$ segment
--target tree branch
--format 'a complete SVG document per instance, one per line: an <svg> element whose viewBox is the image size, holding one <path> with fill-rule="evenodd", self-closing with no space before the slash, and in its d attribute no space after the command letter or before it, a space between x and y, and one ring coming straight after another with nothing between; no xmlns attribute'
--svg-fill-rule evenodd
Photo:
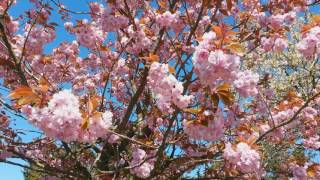
<svg viewBox="0 0 320 180"><path fill-rule="evenodd" d="M267 136L269 134L275 130L290 123L296 119L298 115L302 112L302 110L308 106L310 102L316 98L316 97L320 95L320 92L316 94L310 98L305 102L303 106L301 106L298 110L293 116L293 117L288 120L281 123L276 126L275 126L267 131L257 138L257 139L254 143L256 144L257 143Z"/></svg>

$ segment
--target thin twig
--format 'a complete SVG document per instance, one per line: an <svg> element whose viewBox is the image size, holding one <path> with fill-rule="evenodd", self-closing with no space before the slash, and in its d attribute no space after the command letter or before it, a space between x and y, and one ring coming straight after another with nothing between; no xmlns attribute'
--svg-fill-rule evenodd
<svg viewBox="0 0 320 180"><path fill-rule="evenodd" d="M107 131L118 136L122 138L130 141L136 144L152 149L157 149L158 147L151 146L144 143L131 138L124 135L118 133L111 130L109 130Z"/></svg>

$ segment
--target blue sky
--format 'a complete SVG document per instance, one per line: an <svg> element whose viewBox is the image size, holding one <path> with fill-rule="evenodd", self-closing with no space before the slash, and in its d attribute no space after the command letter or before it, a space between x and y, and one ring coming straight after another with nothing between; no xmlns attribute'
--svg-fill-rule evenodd
<svg viewBox="0 0 320 180"><path fill-rule="evenodd" d="M48 53L62 41L70 41L75 39L73 35L68 34L64 29L59 16L53 16L51 20L59 24L57 28L57 37L55 41L49 44L45 48L45 52ZM6 164L0 163L0 180L10 179L11 180L20 180L24 179L22 174L23 169L15 166ZM86 11L88 7L86 4L92 0L61 0L67 8L73 9L71 10L76 11ZM16 17L26 10L31 8L34 6L27 0L17 0L18 2L10 11L10 16ZM15 123L14 128L23 129L33 129L35 128L23 119L18 119ZM33 135L28 135L23 137L24 141L29 141L33 139ZM320 7L318 6L312 8L312 11L319 13L320 11ZM81 55L84 56L87 52L87 50L81 47ZM77 15L77 19L84 18L88 18L84 15ZM23 163L23 161L16 159L9 159L16 162ZM1 95L4 92L0 91Z"/></svg>

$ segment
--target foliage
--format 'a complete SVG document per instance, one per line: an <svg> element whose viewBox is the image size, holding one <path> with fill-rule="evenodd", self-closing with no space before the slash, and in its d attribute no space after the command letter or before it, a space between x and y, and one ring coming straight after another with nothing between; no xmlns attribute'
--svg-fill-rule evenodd
<svg viewBox="0 0 320 180"><path fill-rule="evenodd" d="M186 0L179 1L105 0L89 2L84 12L75 11L56 0L30 0L32 8L14 18L9 12L21 1L1 0L0 5L0 108L0 162L24 167L26 179L180 179L184 178L223 179L320 179L320 165L315 161L320 148L319 134L320 70L319 60L320 50L320 16L312 13L309 8L319 7L320 0L270 0L266 1L250 0L204 0L200 1ZM39 136L28 142L22 140L22 135L32 132L15 128L14 121L27 121L37 128ZM47 45L55 41L61 32L62 28L74 41L63 40L52 50ZM16 163L9 158L23 159L27 165Z"/></svg>

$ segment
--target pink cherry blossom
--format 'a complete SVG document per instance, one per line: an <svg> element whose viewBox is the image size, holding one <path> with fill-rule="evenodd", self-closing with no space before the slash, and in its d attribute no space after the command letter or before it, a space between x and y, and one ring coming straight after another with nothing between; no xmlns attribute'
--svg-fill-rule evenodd
<svg viewBox="0 0 320 180"><path fill-rule="evenodd" d="M274 47L273 48L275 52L280 52L286 49L288 45L287 46L287 42L283 39L281 38L277 38L274 43Z"/></svg>
<svg viewBox="0 0 320 180"><path fill-rule="evenodd" d="M113 15L114 11L113 9L105 9L103 13L100 22L101 20L102 29L103 31L108 32L115 31L121 28L122 28L126 27L128 23L128 19L125 16L121 15L116 15L118 16Z"/></svg>
<svg viewBox="0 0 320 180"><path fill-rule="evenodd" d="M245 143L241 142L237 144L236 148L232 148L231 144L227 142L223 155L226 160L230 163L236 165L236 166L241 172L246 173L250 173L259 172L261 167L260 166L260 156L258 152L250 147Z"/></svg>
<svg viewBox="0 0 320 180"><path fill-rule="evenodd" d="M220 139L224 130L223 131L224 125L224 119L221 110L220 110L215 114L219 115L214 119L212 118L213 114L211 111L205 111L204 114L208 119L208 125L196 124L189 122L186 120L183 121L183 124L185 132L192 138L197 140L216 141Z"/></svg>
<svg viewBox="0 0 320 180"><path fill-rule="evenodd" d="M196 1L192 0L178 1L108 0L84 2L76 1L78 8L69 2L57 0L31 0L26 1L2 0L0 6L0 163L23 167L26 177L36 174L39 179L217 179L291 179L320 180L319 165L315 156L320 147L319 138L320 87L319 83L320 27L320 16L314 13L320 3L316 0L294 0Z"/></svg>
<svg viewBox="0 0 320 180"><path fill-rule="evenodd" d="M201 82L205 85L213 86L214 87L217 80L222 80L228 82L235 80L240 61L238 56L226 54L223 52L219 50L210 52L209 56L205 59L207 51L201 49L197 54L197 50L195 54L196 55L193 61L193 63L195 67L195 71L199 77ZM216 80L216 81L212 81L212 80Z"/></svg>
<svg viewBox="0 0 320 180"><path fill-rule="evenodd" d="M46 133L46 135L53 138L57 138L63 140L67 142L73 141L94 142L97 138L105 136L109 132L107 131L112 125L112 118L113 114L108 111L104 112L100 118L94 117L89 119L88 129L82 130L82 124L83 122L79 108L79 101L77 97L68 90L64 90L54 95L50 101L49 100L48 106L40 109L28 106L24 107L23 111L30 119L32 123L33 123Z"/></svg>
<svg viewBox="0 0 320 180"><path fill-rule="evenodd" d="M315 54L317 54L320 52L319 49L320 28L320 27L316 26L309 30L303 38L298 42L297 47L298 51L304 56L308 58Z"/></svg>
<svg viewBox="0 0 320 180"><path fill-rule="evenodd" d="M172 109L171 108L171 103L173 103L179 107L180 108L185 108L191 103L192 97L193 96L183 95L183 87L182 83L177 80L172 74L169 74L169 68L167 64L162 64L155 62L151 64L148 79L148 85L151 90L154 94L159 108L164 111Z"/></svg>
<svg viewBox="0 0 320 180"><path fill-rule="evenodd" d="M106 33L101 30L101 29L96 22L89 23L87 19L83 19L81 22L81 24L76 26L71 29L71 32L75 34L79 43L79 44L91 49L95 49L99 47L102 43L106 37ZM65 25L68 29L70 26L70 24L65 24Z"/></svg>
<svg viewBox="0 0 320 180"><path fill-rule="evenodd" d="M143 162L146 158L150 158L152 155L153 154L147 155L146 152L143 150L138 148L134 150L132 156L132 160L130 163L131 166L135 168L130 169L132 170L130 171L135 174L139 177L142 178L146 178L150 176L151 171L154 167L154 159L150 159L145 162Z"/></svg>
<svg viewBox="0 0 320 180"><path fill-rule="evenodd" d="M237 78L234 82L235 89L238 91L241 96L245 97L254 96L258 94L258 91L256 87L259 80L259 78L258 74L256 74L248 70L240 72L237 74Z"/></svg>
<svg viewBox="0 0 320 180"><path fill-rule="evenodd" d="M290 165L290 169L293 173L293 178L290 179L294 180L308 180L308 177L307 172L305 167L294 164L291 167Z"/></svg>
<svg viewBox="0 0 320 180"><path fill-rule="evenodd" d="M320 143L319 136L317 135L313 137L309 137L309 138L304 140L303 143L304 146L308 148L315 149L319 149L320 147Z"/></svg>

